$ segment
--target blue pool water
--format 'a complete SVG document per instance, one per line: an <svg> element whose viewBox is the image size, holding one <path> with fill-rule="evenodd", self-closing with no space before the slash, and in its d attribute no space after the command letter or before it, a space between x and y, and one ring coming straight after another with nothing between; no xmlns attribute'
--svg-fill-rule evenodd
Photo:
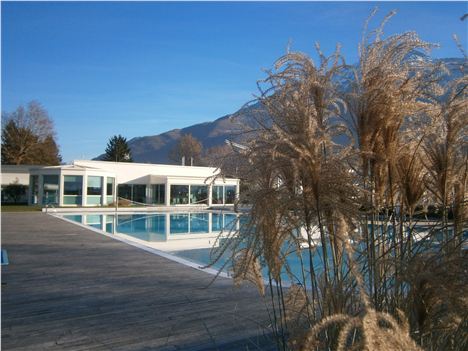
<svg viewBox="0 0 468 351"><path fill-rule="evenodd" d="M224 230L229 230L236 224L237 216L233 213L209 212L197 212L189 213L185 212L183 213L130 214L75 214L63 215L64 218L113 234L119 233L128 235L138 239L150 242L162 242L166 241L171 237L177 237L182 238L188 235L216 234Z"/></svg>
<svg viewBox="0 0 468 351"><path fill-rule="evenodd" d="M291 283L310 284L310 253L308 249L300 250L293 250L285 245L282 251L286 258L287 269L283 267L281 278L286 284ZM231 252L227 251L223 253L219 259L215 262L216 250L206 248L201 249L183 250L172 252L176 255L197 263L203 266L209 266L218 270L222 269L226 271L232 270L230 262L232 261ZM432 232L432 238L421 239L416 243L414 243L415 248L419 245L421 250L425 250L440 249L440 242L442 239L442 233L438 230L434 230L434 227L426 226L421 225L413 229L419 233ZM319 243L314 250L312 257L312 265L316 275L320 275L324 267L322 246ZM262 271L264 278L268 277L268 271L264 267ZM332 255L329 249L327 249L327 254L331 265ZM468 239L468 231L464 231L464 240ZM267 265L263 261L262 268Z"/></svg>
<svg viewBox="0 0 468 351"><path fill-rule="evenodd" d="M167 241L173 239L183 239L185 235L193 238L203 234L212 234L216 236L222 231L228 231L239 226L239 219L235 213L217 212L195 212L191 213L122 214L75 214L63 215L64 218L113 234L119 233L128 235L138 239L154 243ZM210 248L195 249L172 251L171 254L185 259L202 266L209 266L215 269L227 271L231 270L231 265L226 263L230 262L231 255L229 251L224 252L220 259L212 265L215 251ZM291 273L282 275L285 280L301 281L301 259L309 261L308 250L304 250L299 257L296 253L289 254L287 259ZM314 269L321 270L322 264L320 255L314 255ZM267 272L264 268L264 277L267 277Z"/></svg>
<svg viewBox="0 0 468 351"><path fill-rule="evenodd" d="M280 278L284 281L282 282L303 284L304 280L308 286L310 283L309 276L309 250L302 250L299 252L295 252L288 255L287 258L288 272L286 272L284 268ZM223 270L231 273L232 269L231 260L231 252L226 251L217 262L213 262L213 253L212 249L204 248L202 249L187 250L171 252L177 256L182 257L190 261L197 263L201 266L208 266L218 270ZM323 270L323 265L321 252L317 251L313 256L313 268L317 274ZM262 274L264 279L268 279L268 271L265 264L262 264ZM302 273L302 266L308 267L304 271L306 277L305 281Z"/></svg>
<svg viewBox="0 0 468 351"><path fill-rule="evenodd" d="M101 230L110 234L122 233L147 242L166 242L172 239L182 239L186 237L188 241L202 235L211 235L216 236L222 231L228 232L234 228L239 228L239 219L235 213L217 212L203 212L178 213L128 214L77 214L63 215L64 218ZM215 263L216 249L206 248L175 250L170 253L202 266L208 266L218 270L222 269L226 271L230 271L231 252L225 251ZM286 255L286 260L288 267L288 272L283 272L282 279L287 282L304 282L303 275L310 276L309 261L310 257L309 250L301 250ZM323 263L322 248L318 246L312 258L312 264L316 274L323 270ZM417 231L423 233L432 229L427 226L418 226ZM436 233L436 241L430 245L438 245L437 240L441 233ZM262 276L267 277L268 273L264 268ZM425 239L421 239L418 244L425 245ZM465 240L468 233L464 232ZM430 246L425 246L426 251ZM305 283L310 284L306 279ZM191 243L188 247L193 247ZM305 271L301 270L305 266Z"/></svg>

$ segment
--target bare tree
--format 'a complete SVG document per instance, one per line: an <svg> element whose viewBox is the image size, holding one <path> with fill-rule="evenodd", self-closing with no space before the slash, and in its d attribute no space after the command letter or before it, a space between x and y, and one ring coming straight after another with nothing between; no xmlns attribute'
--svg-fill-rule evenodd
<svg viewBox="0 0 468 351"><path fill-rule="evenodd" d="M2 117L2 164L38 164L55 165L60 163L61 159L55 139L54 125L47 112L40 103L32 100L26 107L20 106L12 113L4 113Z"/></svg>
<svg viewBox="0 0 468 351"><path fill-rule="evenodd" d="M178 142L170 152L168 157L179 164L181 163L183 158L185 159L185 163L189 165L193 162L193 165L200 165L203 148L201 142L190 134L185 134L180 138Z"/></svg>

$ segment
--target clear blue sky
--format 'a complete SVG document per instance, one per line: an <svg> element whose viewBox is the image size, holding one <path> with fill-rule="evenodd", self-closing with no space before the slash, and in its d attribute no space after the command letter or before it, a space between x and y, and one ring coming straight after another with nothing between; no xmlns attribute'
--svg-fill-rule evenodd
<svg viewBox="0 0 468 351"><path fill-rule="evenodd" d="M330 54L337 42L341 43L348 62L355 62L363 24L373 7L379 5L378 20L393 8L399 12L387 26L387 35L415 29L424 40L441 44L441 48L433 52L434 57L461 57L451 38L453 33L458 34L466 49L468 20L461 22L460 17L468 11L466 2L338 2L298 2L268 3L262 2L188 3L138 2L1 2L2 58L2 111L9 112L33 99L41 102L55 122L58 139L64 161L68 162L80 158L92 158L103 152L109 138L116 134L132 137L158 134L169 130L211 120L236 111L256 93L256 81L266 76L261 69L270 68L275 60L284 53L289 39L293 48L314 55L314 42L319 41L326 54Z"/></svg>

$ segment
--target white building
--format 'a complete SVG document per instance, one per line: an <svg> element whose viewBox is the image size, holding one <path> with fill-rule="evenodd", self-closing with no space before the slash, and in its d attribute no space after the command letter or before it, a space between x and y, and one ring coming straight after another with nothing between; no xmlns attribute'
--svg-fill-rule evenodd
<svg viewBox="0 0 468 351"><path fill-rule="evenodd" d="M210 167L204 167L118 162L75 160L72 165L54 166L27 166L30 175L26 174L22 166L21 175L15 175L15 166L2 167L2 185L6 185L3 179L21 178L20 183L26 182L23 178L28 177L29 190L28 194L29 204L38 204L42 205L51 204L62 207L85 206L107 206L115 203L117 197L130 200L134 203L143 205L168 206L214 206L233 205L238 196L239 188L239 179L216 177L220 174L218 169Z"/></svg>

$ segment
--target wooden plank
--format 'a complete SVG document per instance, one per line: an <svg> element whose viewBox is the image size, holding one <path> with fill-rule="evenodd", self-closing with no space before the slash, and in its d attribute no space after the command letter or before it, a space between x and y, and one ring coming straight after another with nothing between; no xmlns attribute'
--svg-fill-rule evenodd
<svg viewBox="0 0 468 351"><path fill-rule="evenodd" d="M9 253L10 265L3 269L2 278L7 284L2 287L2 350L65 350L69 351L92 350L217 350L222 344L225 350L256 349L251 346L263 344L259 349L271 350L273 343L262 335L270 331L259 327L269 325L265 304L252 287L234 289L231 280L221 278L207 288L213 278L208 274L127 245L42 213L2 213L2 245Z"/></svg>

